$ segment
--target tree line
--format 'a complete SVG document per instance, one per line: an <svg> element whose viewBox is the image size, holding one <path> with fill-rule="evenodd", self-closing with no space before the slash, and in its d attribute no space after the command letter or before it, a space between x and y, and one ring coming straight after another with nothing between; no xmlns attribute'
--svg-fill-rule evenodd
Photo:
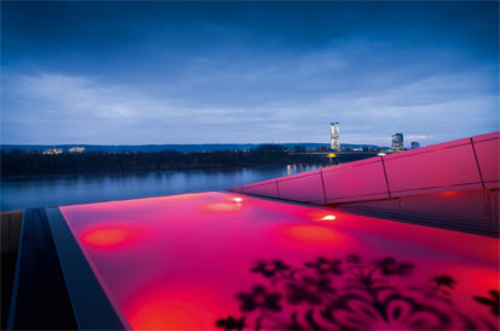
<svg viewBox="0 0 500 331"><path fill-rule="evenodd" d="M52 174L63 174L109 172L146 171L215 168L233 168L263 165L278 165L302 163L317 164L330 162L327 158L315 155L301 154L291 154L289 149L279 145L264 145L247 151L222 151L183 153L173 150L147 153L139 152L132 153L128 152L118 153L97 152L75 153L64 153L56 155L46 155L39 151L24 152L19 150L12 150L8 152L1 150L1 176Z"/></svg>

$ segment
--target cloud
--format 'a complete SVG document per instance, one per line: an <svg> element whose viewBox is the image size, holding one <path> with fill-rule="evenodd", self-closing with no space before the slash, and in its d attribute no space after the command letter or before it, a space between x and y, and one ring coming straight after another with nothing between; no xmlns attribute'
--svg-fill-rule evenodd
<svg viewBox="0 0 500 331"><path fill-rule="evenodd" d="M295 53L270 53L255 49L247 56L235 57L233 53L193 56L186 60L175 75L160 72L135 75L124 70L122 75L100 75L60 71L28 72L9 71L3 78L2 101L2 143L33 143L46 144L69 143L114 144L189 143L302 142L329 142L329 124L332 120L341 121L341 142L390 145L390 136L396 132L403 132L408 140L418 138L428 144L499 130L497 66L488 63L472 64L455 52L428 52L426 61L418 61L410 51L395 50L394 44L358 40L321 49Z"/></svg>
<svg viewBox="0 0 500 331"><path fill-rule="evenodd" d="M410 135L406 136L407 139L411 139L413 140L417 139L421 140L424 139L428 139L432 138L432 136L422 135Z"/></svg>
<svg viewBox="0 0 500 331"><path fill-rule="evenodd" d="M45 3L11 2L2 7L2 143L50 144L67 143L118 144L261 142L329 142L329 122L340 121L342 142L388 144L392 133L403 132L407 140L418 139L428 144L499 130L498 33L498 3L440 2L371 3L356 2L236 3L206 3L160 2L119 4L110 2L61 2Z"/></svg>

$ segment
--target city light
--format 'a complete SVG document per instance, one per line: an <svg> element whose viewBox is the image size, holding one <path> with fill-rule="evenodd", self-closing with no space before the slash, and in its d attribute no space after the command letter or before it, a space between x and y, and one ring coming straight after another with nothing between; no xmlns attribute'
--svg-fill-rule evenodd
<svg viewBox="0 0 500 331"><path fill-rule="evenodd" d="M241 202L243 199L239 197L236 197L235 199L234 197L234 201L239 202Z"/></svg>
<svg viewBox="0 0 500 331"><path fill-rule="evenodd" d="M328 215L324 217L323 216L322 220L327 221L335 220L337 218L333 215Z"/></svg>

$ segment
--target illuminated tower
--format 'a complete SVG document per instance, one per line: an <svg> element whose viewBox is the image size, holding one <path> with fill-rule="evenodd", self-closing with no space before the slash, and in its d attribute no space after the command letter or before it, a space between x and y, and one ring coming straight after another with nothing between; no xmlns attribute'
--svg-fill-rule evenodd
<svg viewBox="0 0 500 331"><path fill-rule="evenodd" d="M392 151L398 152L403 150L404 146L403 134L401 133L394 133L396 134L392 135L392 148L391 146Z"/></svg>
<svg viewBox="0 0 500 331"><path fill-rule="evenodd" d="M339 131L339 122L331 122L331 148L334 150L340 150Z"/></svg>

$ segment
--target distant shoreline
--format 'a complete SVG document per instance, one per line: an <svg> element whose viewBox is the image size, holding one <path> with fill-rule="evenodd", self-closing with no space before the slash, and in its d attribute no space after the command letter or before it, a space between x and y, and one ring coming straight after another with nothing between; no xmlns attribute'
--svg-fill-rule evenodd
<svg viewBox="0 0 500 331"><path fill-rule="evenodd" d="M1 151L1 172L2 178L10 178L41 175L59 175L113 173L132 173L153 171L182 170L202 170L239 169L248 167L296 164L306 164L327 165L339 162L323 155L299 153L295 154L281 146L273 145L267 145L248 151L224 151L205 153L182 153L173 150L153 153L110 153L96 152L51 154L36 152L26 152L15 150L9 152Z"/></svg>
<svg viewBox="0 0 500 331"><path fill-rule="evenodd" d="M236 151L247 151L264 146L279 146L291 149L296 146L300 146L310 150L330 147L329 143L316 143L307 142L303 143L280 143L272 144L258 143L228 144L157 144L135 145L103 145L81 144L62 144L48 145L26 144L0 144L0 150L8 152L17 149L25 152L34 151L43 151L49 149L60 149L66 152L71 148L79 147L83 148L88 152L105 152L109 153L138 152L148 153L155 152L162 152L166 150L172 150L180 152L196 153L207 152ZM370 147L376 149L381 146L370 144L341 144L342 148L366 148ZM388 147L382 147L382 149L388 149Z"/></svg>

